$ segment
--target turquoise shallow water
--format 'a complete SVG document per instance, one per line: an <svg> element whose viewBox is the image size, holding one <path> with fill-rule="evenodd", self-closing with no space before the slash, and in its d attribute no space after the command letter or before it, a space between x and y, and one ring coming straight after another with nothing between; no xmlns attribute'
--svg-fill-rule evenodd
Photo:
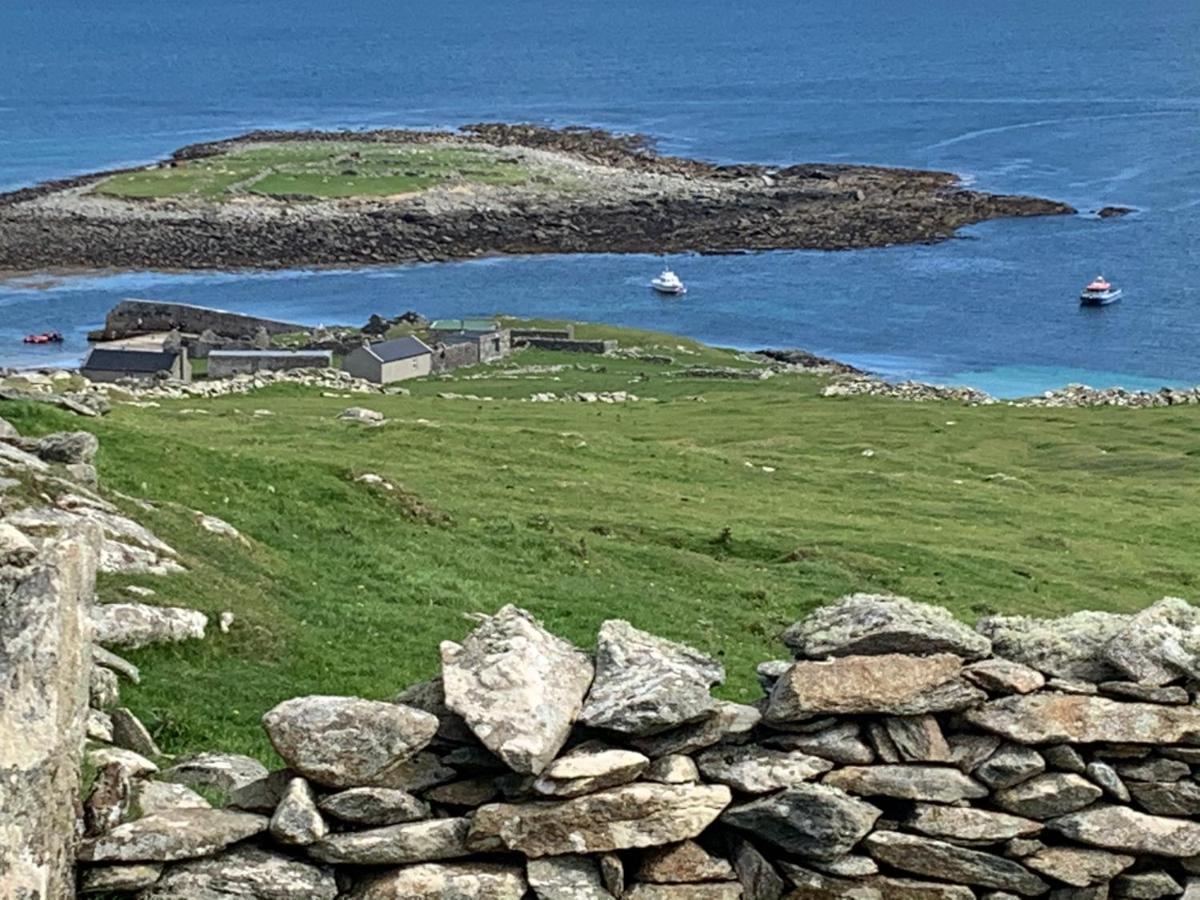
<svg viewBox="0 0 1200 900"><path fill-rule="evenodd" d="M432 316L496 311L605 321L675 331L731 346L799 346L858 362L892 376L964 382L1010 394L1081 381L1135 386L1200 382L1200 61L1200 3L1157 0L1135 7L1111 0L1086 5L1020 0L979 11L951 0L902 7L876 0L853 4L769 0L742 9L708 0L547 7L537 2L465 2L420 8L367 0L336 7L317 0L143 4L119 0L99 6L49 0L0 6L0 186L13 187L53 176L155 158L184 143L266 126L452 125L487 119L589 124L653 134L665 150L722 161L859 161L954 170L979 187L1060 198L1086 211L1111 203L1137 207L1130 217L1101 222L1087 216L987 223L946 244L844 253L794 252L671 260L690 285L686 301L663 301L644 288L660 262L650 257L543 257L347 272L129 274L0 284L0 365L72 362L86 349L81 337L120 296L147 295L317 322L361 322L371 313L416 309ZM1123 302L1101 310L1080 310L1076 291L1100 270L1126 289ZM53 326L71 335L64 348L25 348L20 335Z"/></svg>

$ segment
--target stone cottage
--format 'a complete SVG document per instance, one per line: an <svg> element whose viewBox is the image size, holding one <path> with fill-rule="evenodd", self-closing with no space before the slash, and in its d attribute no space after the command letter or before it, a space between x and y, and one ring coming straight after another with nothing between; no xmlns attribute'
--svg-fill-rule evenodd
<svg viewBox="0 0 1200 900"><path fill-rule="evenodd" d="M166 377L185 382L191 380L191 366L186 354L180 350L162 350L158 351L96 348L91 351L81 367L80 374L94 382L114 382L124 379L150 380L164 373Z"/></svg>
<svg viewBox="0 0 1200 900"><path fill-rule="evenodd" d="M332 364L332 352L327 350L290 351L286 350L213 350L208 353L208 377L219 378L264 371L281 371L300 368L329 368Z"/></svg>
<svg viewBox="0 0 1200 900"><path fill-rule="evenodd" d="M417 337L402 337L375 343L366 343L347 354L341 367L352 375L378 384L382 384L429 375L432 371L432 349Z"/></svg>

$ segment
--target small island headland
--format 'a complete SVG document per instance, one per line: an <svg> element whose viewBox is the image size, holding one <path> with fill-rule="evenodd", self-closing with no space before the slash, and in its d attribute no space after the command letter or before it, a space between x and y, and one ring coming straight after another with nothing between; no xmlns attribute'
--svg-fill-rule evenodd
<svg viewBox="0 0 1200 900"><path fill-rule="evenodd" d="M390 130L345 132L263 131L178 149L163 163L95 173L0 194L0 271L15 273L51 269L211 269L383 264L536 253L719 253L781 249L853 249L948 239L962 226L997 218L1074 213L1069 205L1034 197L992 194L965 189L953 173L859 165L724 165L657 154L646 137L579 128L553 129L530 125L478 124L453 132Z"/></svg>

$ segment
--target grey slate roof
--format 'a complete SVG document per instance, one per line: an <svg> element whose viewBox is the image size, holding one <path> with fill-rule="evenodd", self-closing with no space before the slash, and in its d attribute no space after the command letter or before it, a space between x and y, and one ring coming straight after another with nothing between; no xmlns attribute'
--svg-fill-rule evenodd
<svg viewBox="0 0 1200 900"><path fill-rule="evenodd" d="M422 341L414 337L402 337L371 344L367 349L384 363L415 357L432 353L431 349Z"/></svg>
<svg viewBox="0 0 1200 900"><path fill-rule="evenodd" d="M122 371L134 373L150 374L171 369L179 354L175 351L145 351L95 348L91 351L81 368L110 371Z"/></svg>

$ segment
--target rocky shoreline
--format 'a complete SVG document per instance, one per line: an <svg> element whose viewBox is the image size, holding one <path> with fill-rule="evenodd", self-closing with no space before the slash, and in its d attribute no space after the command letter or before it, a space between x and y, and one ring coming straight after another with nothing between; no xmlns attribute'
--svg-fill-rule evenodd
<svg viewBox="0 0 1200 900"><path fill-rule="evenodd" d="M295 201L248 194L234 202L125 199L90 193L111 171L51 182L0 195L0 271L22 272L71 267L178 269L380 264L457 259L506 254L617 252L686 252L719 253L781 249L851 249L947 239L963 226L996 218L1074 213L1070 206L1041 198L990 194L964 189L952 173L853 165L722 165L655 154L645 138L581 129L554 130L536 126L481 124L454 133L387 130L366 132L254 132L229 140L181 147L165 164L208 157L252 144L326 140L494 148L530 164L570 172L574 182L568 191L536 177L521 185L451 185L391 197Z"/></svg>

